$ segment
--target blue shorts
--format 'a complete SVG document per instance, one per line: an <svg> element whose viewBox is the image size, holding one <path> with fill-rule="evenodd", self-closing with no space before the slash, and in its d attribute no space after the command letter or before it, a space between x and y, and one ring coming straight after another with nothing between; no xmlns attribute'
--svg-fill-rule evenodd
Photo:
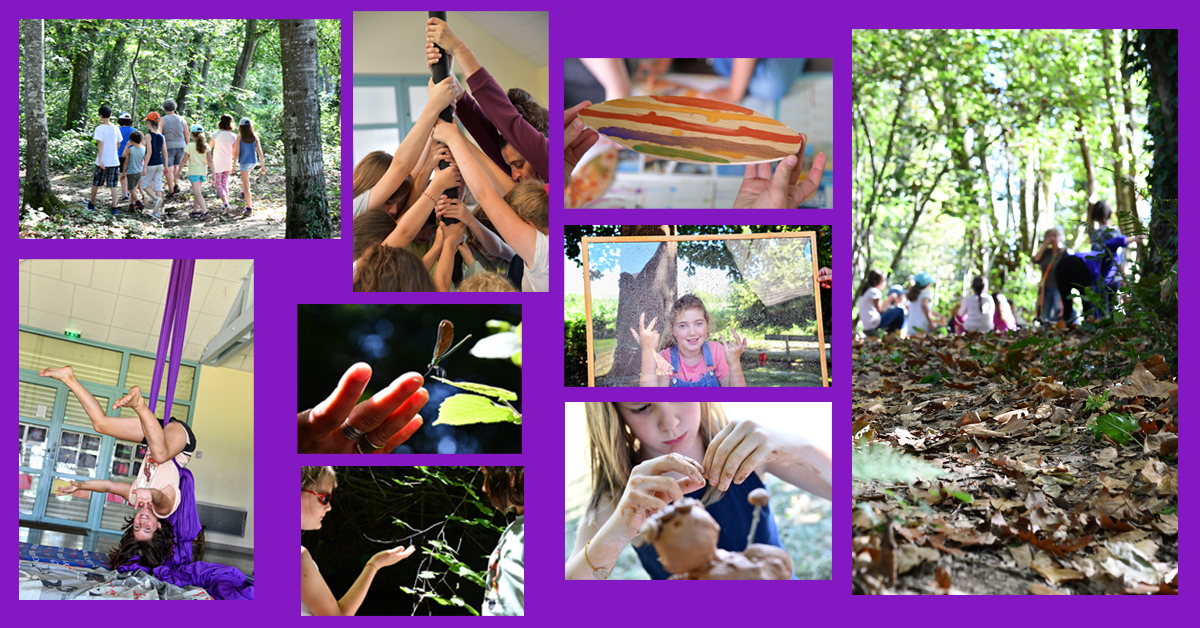
<svg viewBox="0 0 1200 628"><path fill-rule="evenodd" d="M182 161L184 153L184 148L167 148L167 161L166 165L169 167L179 165Z"/></svg>
<svg viewBox="0 0 1200 628"><path fill-rule="evenodd" d="M258 165L256 161L251 163L243 163L239 164L240 172L247 172L251 170Z"/></svg>
<svg viewBox="0 0 1200 628"><path fill-rule="evenodd" d="M203 183L205 180L205 175L189 175L188 178L191 183L198 183L196 182Z"/></svg>

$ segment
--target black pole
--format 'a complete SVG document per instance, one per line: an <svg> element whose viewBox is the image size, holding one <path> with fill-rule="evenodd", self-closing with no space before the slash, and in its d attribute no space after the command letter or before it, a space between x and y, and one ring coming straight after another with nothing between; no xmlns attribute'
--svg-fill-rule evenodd
<svg viewBox="0 0 1200 628"><path fill-rule="evenodd" d="M434 45L442 56L431 68L434 82L439 83L450 76L450 59L445 53L444 48ZM446 107L439 115L440 119L453 124L453 105ZM446 22L446 11L428 11L429 18L436 18ZM452 188L442 192L449 198L458 199L458 188ZM438 163L439 170L446 169L449 165L448 161L443 160ZM448 217L444 222L451 224L459 221Z"/></svg>

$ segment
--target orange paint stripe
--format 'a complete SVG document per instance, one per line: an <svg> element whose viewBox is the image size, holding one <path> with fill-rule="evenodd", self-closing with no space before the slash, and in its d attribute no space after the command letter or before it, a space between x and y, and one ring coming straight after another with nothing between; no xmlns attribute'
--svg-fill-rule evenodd
<svg viewBox="0 0 1200 628"><path fill-rule="evenodd" d="M752 110L739 106L711 100L699 98L678 96L651 96L652 98L661 102L672 104L682 105L707 109L714 109L724 111L728 111L745 114L751 114L756 113Z"/></svg>
<svg viewBox="0 0 1200 628"><path fill-rule="evenodd" d="M722 113L708 109L662 105L645 102L635 102L620 100L614 100L602 104L616 107L701 115L706 117L709 121L715 123L721 120L744 120L769 125L784 126L782 123L768 117L756 114L750 115L740 114Z"/></svg>
<svg viewBox="0 0 1200 628"><path fill-rule="evenodd" d="M662 116L652 112L642 115L625 114L613 112L591 110L580 114L580 116L622 120L662 127L673 128L705 134L730 137L747 137L765 141L792 144L799 143L799 135L784 135L753 129L743 126L736 129L730 129L683 121L667 116Z"/></svg>

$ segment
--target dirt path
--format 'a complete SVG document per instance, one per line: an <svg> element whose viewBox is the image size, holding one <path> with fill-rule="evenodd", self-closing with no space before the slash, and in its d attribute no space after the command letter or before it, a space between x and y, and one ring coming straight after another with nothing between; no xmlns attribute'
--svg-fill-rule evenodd
<svg viewBox="0 0 1200 628"><path fill-rule="evenodd" d="M1106 347L1084 332L1048 331L1042 336L1024 331L1004 337L947 337L856 341L854 352L853 416L856 442L853 525L856 593L1082 594L1109 593L1176 593L1178 572L1177 368L1136 337ZM1081 358L1093 365L1102 351L1110 357L1119 351L1132 357L1115 380L1092 376L1071 382L1061 374ZM914 476L924 466L920 481L910 482L887 477Z"/></svg>
<svg viewBox="0 0 1200 628"><path fill-rule="evenodd" d="M163 220L156 220L146 213L128 213L128 201L121 203L119 216L111 214L111 194L106 188L98 191L95 213L86 209L90 195L91 177L73 173L55 175L51 182L54 191L68 206L68 213L59 216L45 217L39 213L21 222L20 238L180 239L279 239L285 237L286 203L283 168L269 166L266 175L252 178L252 190L255 207L251 216L242 219L240 212L244 204L239 201L240 181L230 177L230 205L239 212L236 216L224 217L211 179L204 184L203 193L211 216L203 222L188 218L193 206L190 185L181 185L179 194L162 205ZM340 197L340 171L331 171L327 178L330 192L331 214L335 215L335 237L340 236Z"/></svg>

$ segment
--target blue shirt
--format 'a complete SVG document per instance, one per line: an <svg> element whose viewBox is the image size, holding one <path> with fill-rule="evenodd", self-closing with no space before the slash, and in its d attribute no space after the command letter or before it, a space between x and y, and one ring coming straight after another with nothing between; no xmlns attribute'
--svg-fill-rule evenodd
<svg viewBox="0 0 1200 628"><path fill-rule="evenodd" d="M239 156L238 161L239 165L246 164L257 164L256 143L246 143L239 139L238 145L239 147Z"/></svg>
<svg viewBox="0 0 1200 628"><path fill-rule="evenodd" d="M720 526L718 548L728 551L739 552L745 550L754 508L748 501L749 493L758 488L765 488L757 473L752 473L741 485L732 483L722 499L705 508ZM776 523L769 506L763 507L754 539L755 543L782 547ZM671 574L662 567L655 549L650 543L634 548L642 564L652 579L667 580ZM686 495L697 500L702 498L707 486Z"/></svg>
<svg viewBox="0 0 1200 628"><path fill-rule="evenodd" d="M119 128L122 138L122 139L118 147L118 155L122 155L127 144L130 136L134 128L131 126L120 126Z"/></svg>

